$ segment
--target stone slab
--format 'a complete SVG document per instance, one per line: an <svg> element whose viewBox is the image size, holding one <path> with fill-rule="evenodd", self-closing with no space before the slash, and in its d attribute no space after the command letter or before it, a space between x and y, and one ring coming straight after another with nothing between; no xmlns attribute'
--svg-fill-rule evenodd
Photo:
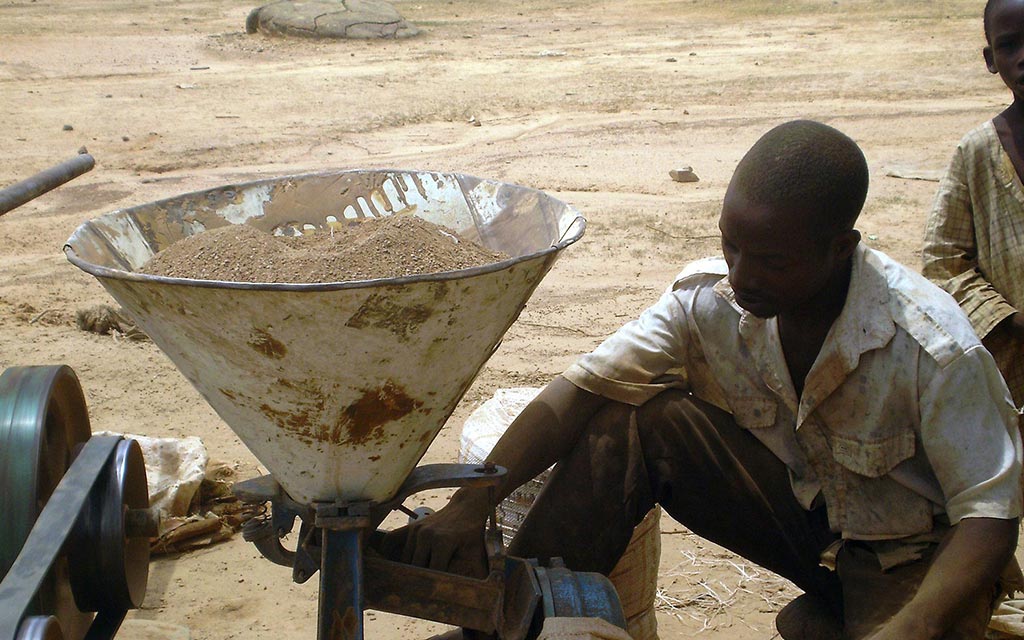
<svg viewBox="0 0 1024 640"><path fill-rule="evenodd" d="M320 0L306 1L284 0L265 5L251 11L246 21L246 32L319 39L339 38L360 39L393 39L410 37L418 34L419 30L405 20L393 6L384 0Z"/></svg>

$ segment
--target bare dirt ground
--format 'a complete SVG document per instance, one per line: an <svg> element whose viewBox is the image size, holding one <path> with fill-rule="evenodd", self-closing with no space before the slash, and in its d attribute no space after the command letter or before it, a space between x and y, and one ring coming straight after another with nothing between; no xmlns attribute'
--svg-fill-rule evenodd
<svg viewBox="0 0 1024 640"><path fill-rule="evenodd" d="M558 262L428 452L425 461L455 461L461 421L498 387L541 385L656 298L685 261L717 252L716 217L729 174L745 150L769 127L792 118L814 118L837 126L861 143L872 169L872 187L859 227L868 243L914 266L935 182L887 177L889 171L941 171L962 133L1001 110L1009 94L982 64L982 0L907 2L900 0L637 0L625 3L602 0L403 0L395 6L424 33L402 42L316 42L273 39L244 33L245 16L256 5L235 0L0 0L0 187L11 184L87 148L98 159L95 170L0 219L0 366L67 363L77 371L86 390L94 428L162 436L201 435L213 458L235 463L242 478L258 473L258 463L155 346L81 332L73 324L77 309L111 301L96 281L67 263L60 248L79 223L108 211L207 187L264 177L341 168L412 168L463 172L541 188L578 207L589 220L587 235ZM195 639L315 638L316 581L298 586L238 537L209 549L153 561L146 605L132 616L188 625ZM663 525L660 625L662 638L772 639L774 613L794 592L785 583L689 534L666 518ZM424 638L444 626L369 612L368 638ZM669 170L691 165L702 181L683 185L669 180ZM421 496L428 503L444 502L442 493Z"/></svg>

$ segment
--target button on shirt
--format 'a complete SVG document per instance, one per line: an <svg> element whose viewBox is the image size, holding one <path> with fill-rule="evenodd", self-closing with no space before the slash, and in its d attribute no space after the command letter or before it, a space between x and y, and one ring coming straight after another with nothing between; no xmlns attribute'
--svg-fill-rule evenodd
<svg viewBox="0 0 1024 640"><path fill-rule="evenodd" d="M929 533L936 515L945 514L953 525L964 517L1016 518L1021 514L1021 445L1015 410L1002 377L955 301L928 281L879 252L860 245L855 252L847 299L806 379L803 394L798 400L782 352L777 319L759 319L737 306L723 259L708 259L689 265L659 301L569 368L563 376L587 391L637 406L668 387L689 389L695 396L727 411L788 466L795 497L808 510L819 494L825 498L832 530L849 539L883 540Z"/></svg>

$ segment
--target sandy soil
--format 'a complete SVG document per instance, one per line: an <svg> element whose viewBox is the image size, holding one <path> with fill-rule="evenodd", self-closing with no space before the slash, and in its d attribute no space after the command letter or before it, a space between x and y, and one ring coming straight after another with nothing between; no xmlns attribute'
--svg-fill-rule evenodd
<svg viewBox="0 0 1024 640"><path fill-rule="evenodd" d="M250 3L224 0L0 0L0 185L11 184L87 148L98 160L94 171L0 219L0 366L67 363L77 371L86 390L94 429L172 436L201 435L214 458L234 463L243 477L257 473L257 462L155 346L80 332L73 323L76 309L111 301L95 280L66 263L60 246L80 223L104 212L197 189L251 179L326 169L395 167L465 172L541 188L577 206L589 219L587 235L556 265L424 458L428 462L455 460L460 426L469 412L498 387L542 384L655 299L685 261L717 252L716 216L730 172L747 147L771 125L802 116L839 126L862 144L872 169L872 188L859 226L869 243L916 267L919 238L936 183L888 177L892 171L924 176L942 169L961 134L1003 108L1009 93L982 66L981 0L912 3L895 0L636 0L630 3L570 0L403 0L395 6L424 33L403 42L300 42L245 35L243 25ZM212 548L153 562L146 605L132 616L188 625L197 639L315 637L316 587L291 585L288 571L265 562L240 537ZM660 626L664 638L772 639L774 613L794 592L785 583L699 540L667 519L663 521ZM425 637L443 626L369 612L366 636L380 638ZM669 170L689 165L702 178L697 184L670 181ZM420 496L436 506L444 493Z"/></svg>

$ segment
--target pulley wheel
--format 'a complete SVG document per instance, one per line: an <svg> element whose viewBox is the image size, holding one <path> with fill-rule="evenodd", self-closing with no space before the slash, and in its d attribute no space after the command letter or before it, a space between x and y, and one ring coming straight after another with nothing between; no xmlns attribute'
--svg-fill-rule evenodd
<svg viewBox="0 0 1024 640"><path fill-rule="evenodd" d="M148 509L149 501L145 467L141 448L135 440L126 439L119 442L111 459L91 494L70 538L68 555L71 568L71 584L76 602L82 611L121 611L140 607L146 591L150 555L148 538L130 532L127 522L129 510Z"/></svg>
<svg viewBox="0 0 1024 640"><path fill-rule="evenodd" d="M74 449L89 438L91 433L85 399L77 377L69 366L13 366L0 374L0 515L0 576L5 575L17 557L32 527L55 488L69 467ZM57 561L50 577L41 589L36 602L37 613L56 614L69 638L78 637L78 632L90 619L79 612L71 598L66 557Z"/></svg>

